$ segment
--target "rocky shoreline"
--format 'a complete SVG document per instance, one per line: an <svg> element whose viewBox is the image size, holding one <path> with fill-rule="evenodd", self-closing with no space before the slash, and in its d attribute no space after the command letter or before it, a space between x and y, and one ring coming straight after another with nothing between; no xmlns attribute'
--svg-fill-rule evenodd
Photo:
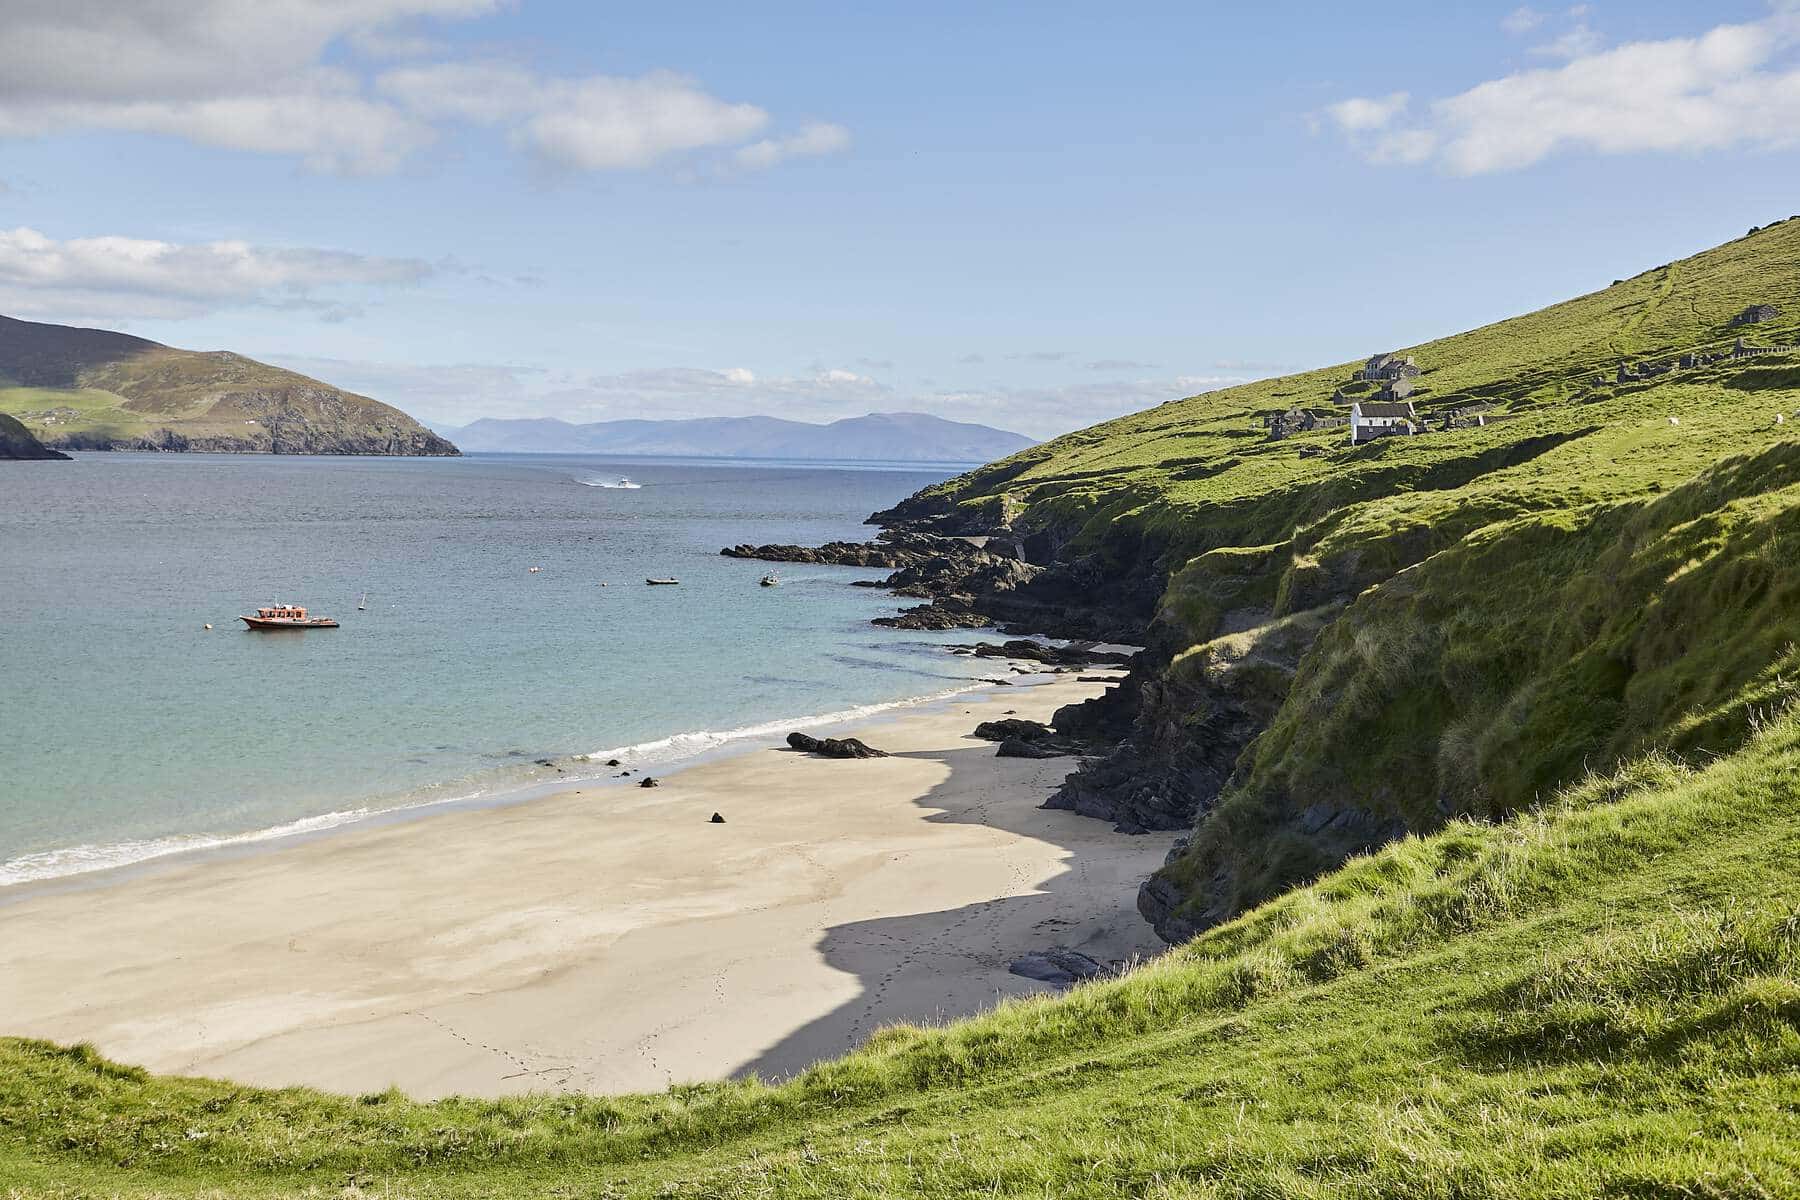
<svg viewBox="0 0 1800 1200"><path fill-rule="evenodd" d="M74 432L48 437L47 445L78 451L120 451L181 453L308 455L415 457L457 457L461 452L452 443L427 430L388 433L381 431L344 432L297 427L289 429L264 429L247 435L193 435L166 428L148 434L122 437L94 431Z"/></svg>
<svg viewBox="0 0 1800 1200"><path fill-rule="evenodd" d="M68 460L70 456L55 449L45 446L21 422L6 414L0 413L0 460Z"/></svg>
<svg viewBox="0 0 1800 1200"><path fill-rule="evenodd" d="M1231 687L1230 673L1196 686L1207 691L1208 736L1196 737L1190 721L1198 698L1162 679L1172 648L1160 645L1154 617L1167 572L1152 555L1123 566L1076 552L1052 529L1023 534L1003 524L982 524L936 506L930 498L915 497L868 520L881 529L871 542L834 542L822 546L740 545L720 551L726 556L764 561L877 568L891 571L884 579L856 581L923 602L895 616L874 619L881 626L921 630L994 627L1010 641L978 644L966 653L1040 663L1064 671L1090 664L1128 667L1128 673L1100 697L1064 707L1035 730L992 722L975 733L999 743L997 754L1019 757L1073 757L1074 769L1043 805L1110 822L1122 834L1189 829L1229 780L1238 756L1272 716L1280 698L1254 686ZM1182 899L1165 878L1152 877L1140 889L1138 909L1166 941L1179 942L1197 932L1169 916ZM1092 649L1100 641L1147 647L1134 655ZM1069 640L1073 646L1053 647L1023 638L1028 633ZM1240 672L1245 685L1260 674Z"/></svg>

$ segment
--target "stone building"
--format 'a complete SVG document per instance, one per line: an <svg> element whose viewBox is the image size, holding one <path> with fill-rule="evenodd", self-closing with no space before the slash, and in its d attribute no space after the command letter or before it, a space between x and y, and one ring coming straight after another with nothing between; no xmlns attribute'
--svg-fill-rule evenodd
<svg viewBox="0 0 1800 1200"><path fill-rule="evenodd" d="M1358 401L1351 406L1350 423L1352 444L1358 444L1386 436L1411 436L1418 431L1418 416L1412 403L1406 402Z"/></svg>

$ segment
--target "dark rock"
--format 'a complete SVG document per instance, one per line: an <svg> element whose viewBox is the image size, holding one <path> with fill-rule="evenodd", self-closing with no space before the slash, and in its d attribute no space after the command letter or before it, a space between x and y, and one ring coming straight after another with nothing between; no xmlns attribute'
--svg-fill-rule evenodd
<svg viewBox="0 0 1800 1200"><path fill-rule="evenodd" d="M819 739L800 732L792 732L786 739L789 747L795 750L827 757L845 759L867 759L887 756L886 752L875 749L855 738L836 739L832 738Z"/></svg>
<svg viewBox="0 0 1800 1200"><path fill-rule="evenodd" d="M1080 749L1072 744L1059 741L1034 741L1015 738L1008 738L999 744L996 756L1002 758L1046 759L1080 754Z"/></svg>
<svg viewBox="0 0 1800 1200"><path fill-rule="evenodd" d="M760 545L742 544L720 550L723 556L764 561L895 569L909 568L930 560L993 559L972 542L959 538L904 531L888 531L875 542L834 542L816 547L793 545Z"/></svg>
<svg viewBox="0 0 1800 1200"><path fill-rule="evenodd" d="M974 736L986 740L999 742L1014 739L1025 741L1039 741L1055 738L1055 732L1050 726L1034 721L1014 718L979 723L974 731Z"/></svg>
<svg viewBox="0 0 1800 1200"><path fill-rule="evenodd" d="M638 785L642 788L651 788L660 786L660 781L653 777L647 776L640 780Z"/></svg>
<svg viewBox="0 0 1800 1200"><path fill-rule="evenodd" d="M1055 947L1048 950L1031 953L1014 960L1008 967L1010 973L1029 979L1061 986L1068 986L1090 979L1110 977L1116 974L1116 970L1083 953L1064 947Z"/></svg>
<svg viewBox="0 0 1800 1200"><path fill-rule="evenodd" d="M715 811L710 818L710 823L717 824L727 823L721 814Z"/></svg>
<svg viewBox="0 0 1800 1200"><path fill-rule="evenodd" d="M1043 806L1112 821L1121 833L1188 829L1217 800L1244 749L1269 723L1285 698L1297 664L1321 628L1341 610L1342 601L1334 601L1274 622L1262 614L1243 614L1238 636L1190 660L1193 666L1179 678L1149 678L1145 672L1129 677L1117 704L1136 696L1128 734L1107 757L1086 761ZM1122 725L1123 713L1103 700L1064 708L1054 716L1058 729L1078 738Z"/></svg>
<svg viewBox="0 0 1800 1200"><path fill-rule="evenodd" d="M879 626L904 629L941 631L962 628L982 628L992 625L992 619L982 613L971 611L958 611L941 607L934 603L910 608L895 616L873 618L872 623Z"/></svg>
<svg viewBox="0 0 1800 1200"><path fill-rule="evenodd" d="M1013 639L1000 644L980 643L974 647L974 654L983 657L998 657L1033 661L1049 665L1128 665L1134 656L1129 653L1093 650L1090 644L1076 643L1060 647L1046 645L1030 639Z"/></svg>
<svg viewBox="0 0 1800 1200"><path fill-rule="evenodd" d="M1189 940L1200 931L1200 927L1192 921L1177 915L1175 911L1186 897L1170 879L1156 874L1140 885L1137 900L1137 909L1161 939L1174 946Z"/></svg>
<svg viewBox="0 0 1800 1200"><path fill-rule="evenodd" d="M0 459L25 460L69 460L69 455L44 446L24 424L8 414L0 413Z"/></svg>
<svg viewBox="0 0 1800 1200"><path fill-rule="evenodd" d="M604 765L608 767L619 767L621 764L620 760L616 758L610 758Z"/></svg>

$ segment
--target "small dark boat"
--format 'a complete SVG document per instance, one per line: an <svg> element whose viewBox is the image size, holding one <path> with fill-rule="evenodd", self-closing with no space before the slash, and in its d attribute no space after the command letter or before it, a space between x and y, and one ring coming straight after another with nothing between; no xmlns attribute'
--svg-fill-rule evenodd
<svg viewBox="0 0 1800 1200"><path fill-rule="evenodd" d="M679 584L679 580L674 578L646 578L646 584L652 586L673 586Z"/></svg>
<svg viewBox="0 0 1800 1200"><path fill-rule="evenodd" d="M772 572L763 576L760 581L760 586L765 587L771 587L778 586L780 581L775 573Z"/></svg>
<svg viewBox="0 0 1800 1200"><path fill-rule="evenodd" d="M276 604L258 608L256 617L239 615L250 630L276 630L322 628L338 628L338 622L331 618L309 616L306 608L302 606Z"/></svg>

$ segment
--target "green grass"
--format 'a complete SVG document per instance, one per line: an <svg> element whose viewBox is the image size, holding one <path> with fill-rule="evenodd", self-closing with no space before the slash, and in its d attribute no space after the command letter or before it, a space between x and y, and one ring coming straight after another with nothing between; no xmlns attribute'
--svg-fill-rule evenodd
<svg viewBox="0 0 1800 1200"><path fill-rule="evenodd" d="M112 392L91 388L65 389L28 387L0 387L0 411L19 417L39 437L78 432L100 431L125 436L145 430L147 426L141 417L124 408L124 398Z"/></svg>
<svg viewBox="0 0 1800 1200"><path fill-rule="evenodd" d="M9 386L8 370L19 373L31 364L0 360L0 411L17 417L46 444L86 446L98 441L163 443L170 434L209 449L267 450L275 443L330 446L422 438L422 427L397 409L301 375L226 352L196 352L146 344L122 354L104 346L90 361L73 349L59 365L70 386ZM35 338L50 347L70 332L62 326L25 326L41 333L20 335L18 345L29 348Z"/></svg>
<svg viewBox="0 0 1800 1200"><path fill-rule="evenodd" d="M1485 398L1510 417L1490 427L1351 448L1330 432L1267 443L1256 414L1326 400L1349 364L1180 401L1033 449L938 488L923 503L1046 536L1111 572L1154 585L1159 716L1203 738L1214 688L1239 688L1267 725L1169 873L1206 932L1131 974L940 1028L888 1028L858 1051L777 1087L743 1080L623 1097L560 1095L421 1103L393 1093L355 1097L146 1075L82 1049L0 1040L0 1195L36 1196L1353 1197L1775 1197L1800 1195L1800 445L1800 365L1768 358L1614 386L1615 363L1731 344L1730 315L1763 300L1800 314L1800 221L1792 221L1545 311L1415 348L1430 409ZM1314 828L1308 810L1362 814L1361 824ZM1793 341L1792 326L1751 331L1757 341Z"/></svg>

